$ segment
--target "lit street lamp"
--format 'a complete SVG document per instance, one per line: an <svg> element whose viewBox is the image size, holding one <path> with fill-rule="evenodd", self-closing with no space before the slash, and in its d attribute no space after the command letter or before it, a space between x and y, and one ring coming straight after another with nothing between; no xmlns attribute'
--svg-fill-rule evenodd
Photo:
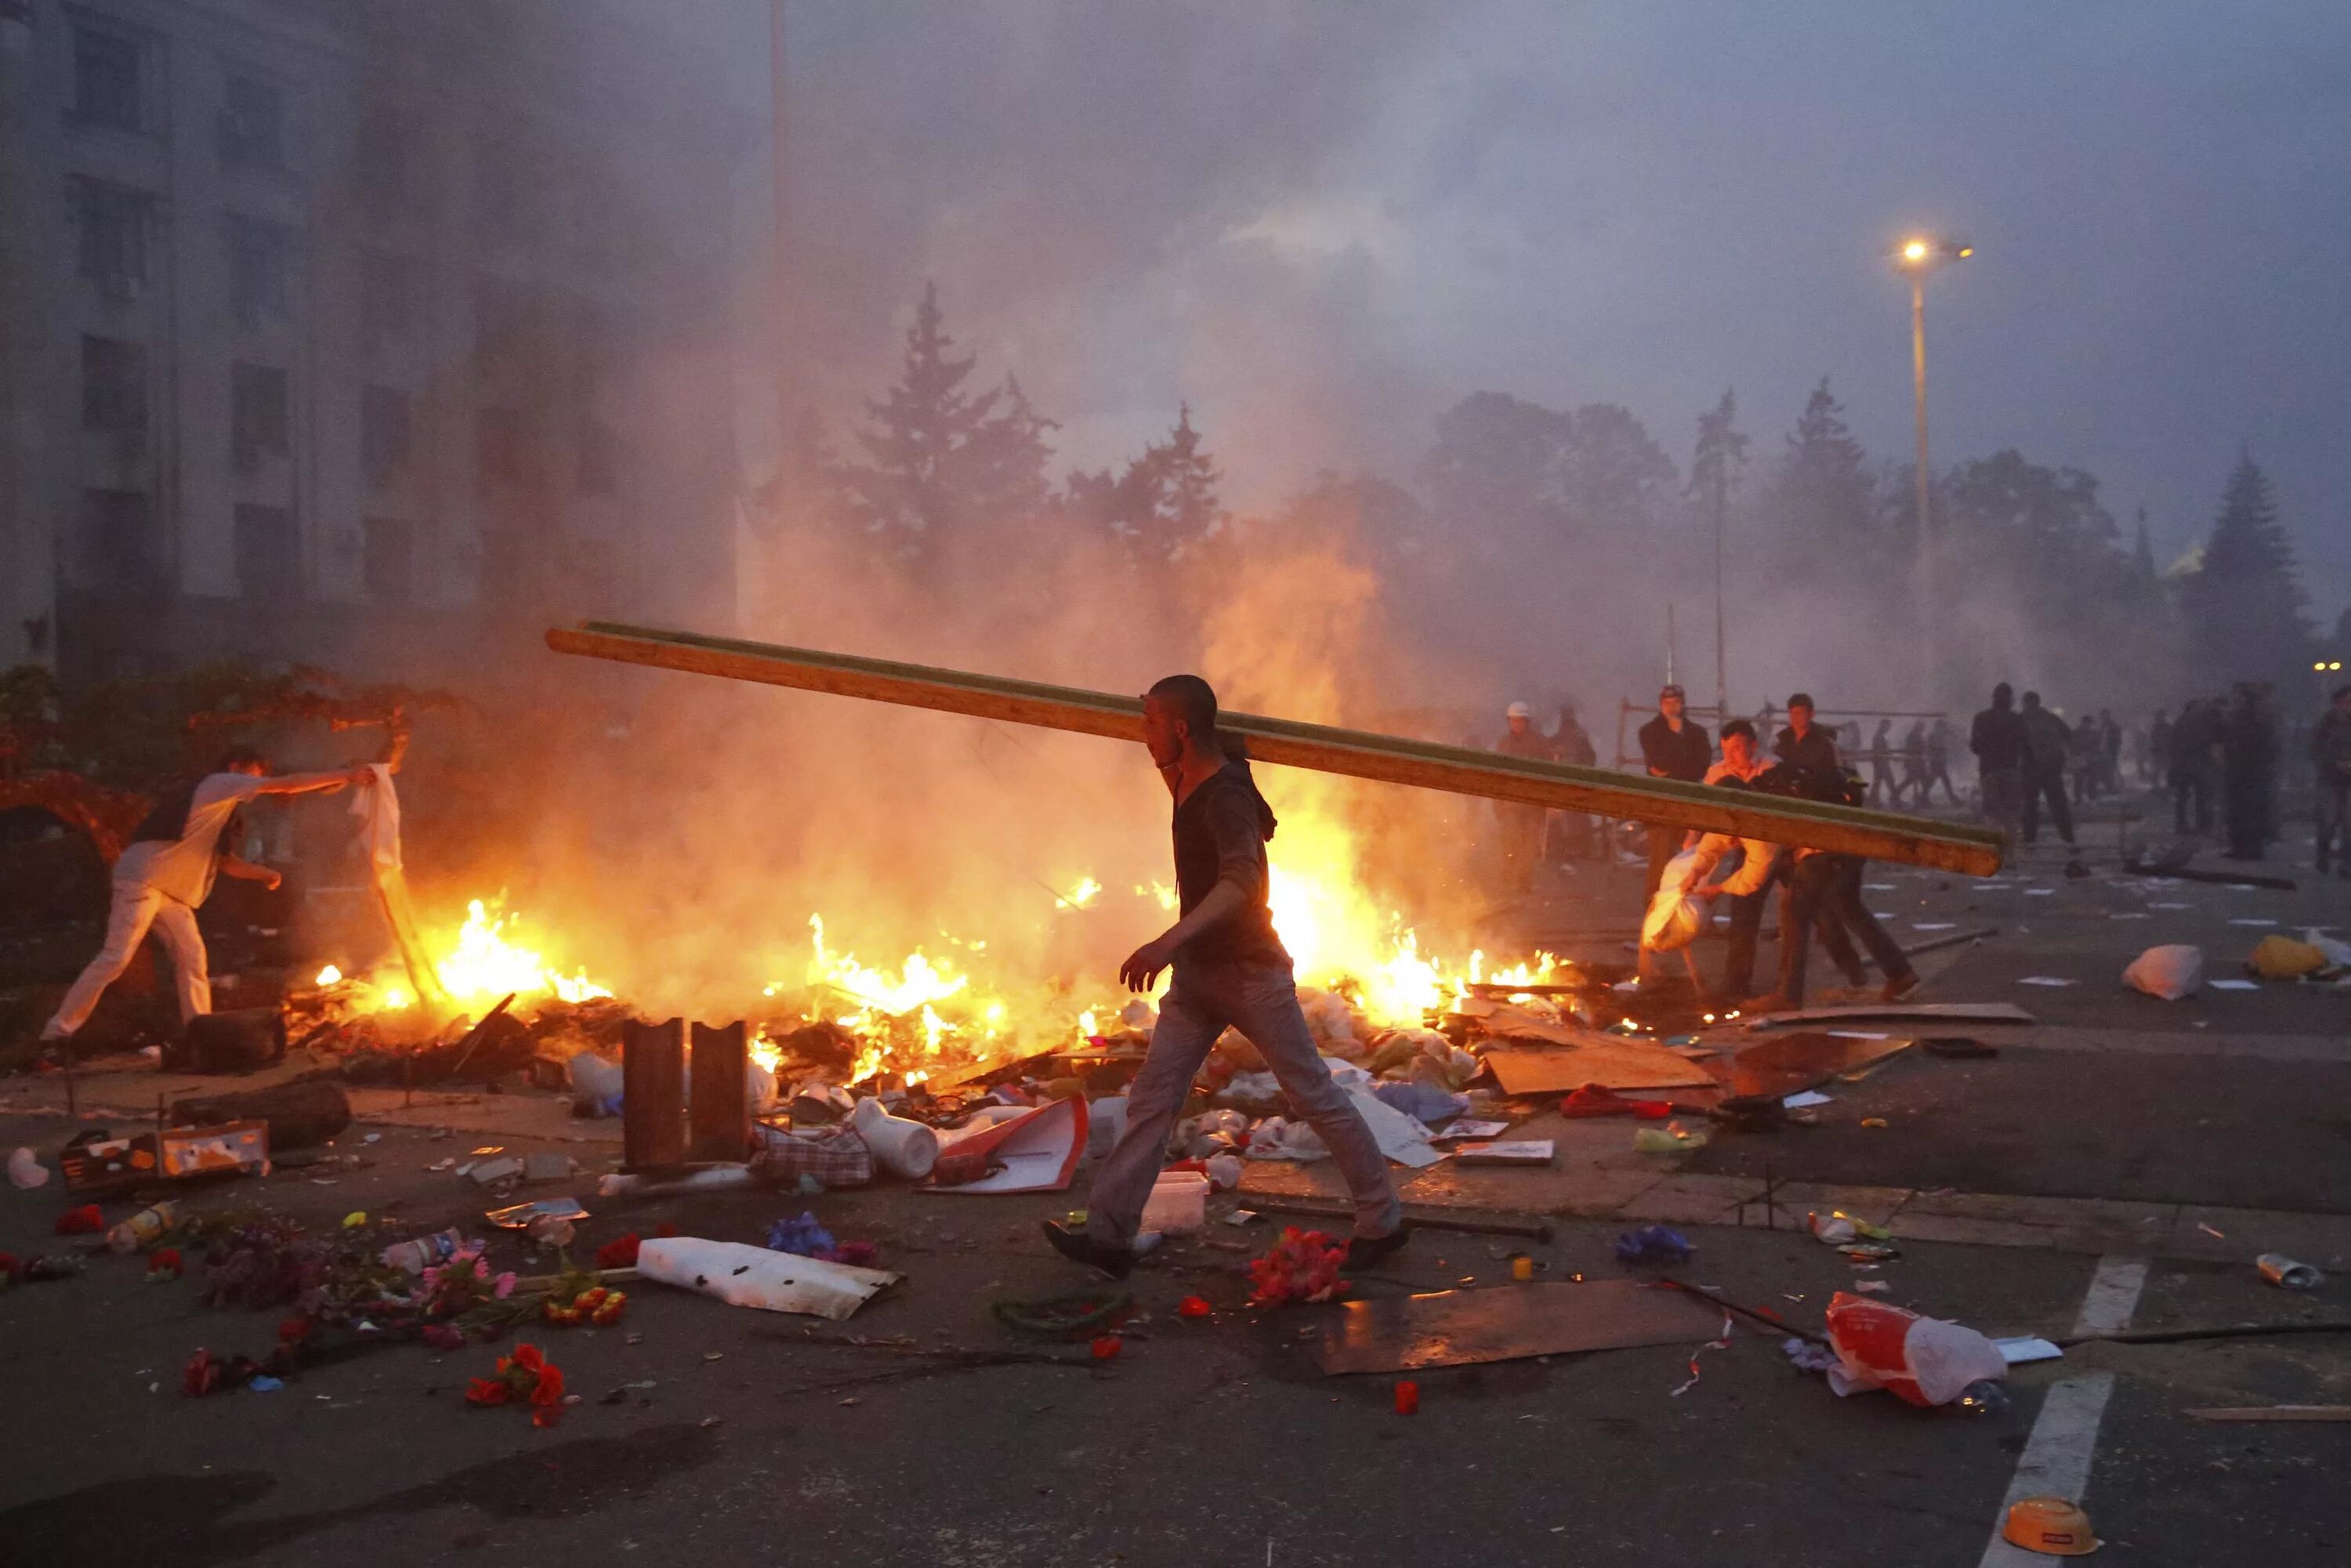
<svg viewBox="0 0 2351 1568"><path fill-rule="evenodd" d="M1914 236L1902 243L1894 253L1895 265L1909 277L1912 287L1912 329L1916 433L1916 495L1921 629L1930 694L1939 696L1934 571L1932 566L1924 311L1924 287L1927 275L1944 264L1973 256L1973 246L1949 238Z"/></svg>

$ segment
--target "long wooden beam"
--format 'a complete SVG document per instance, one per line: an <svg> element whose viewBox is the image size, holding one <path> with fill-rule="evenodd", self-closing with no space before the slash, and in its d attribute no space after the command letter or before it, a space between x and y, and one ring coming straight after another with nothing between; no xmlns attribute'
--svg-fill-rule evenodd
<svg viewBox="0 0 2351 1568"><path fill-rule="evenodd" d="M1382 781L1861 855L1982 875L2000 868L2004 838L1994 830L1626 774L1227 710L1219 715L1219 727L1242 736L1253 759ZM606 622L549 630L547 644L560 653L867 699L1137 742L1142 738L1142 699L942 668Z"/></svg>

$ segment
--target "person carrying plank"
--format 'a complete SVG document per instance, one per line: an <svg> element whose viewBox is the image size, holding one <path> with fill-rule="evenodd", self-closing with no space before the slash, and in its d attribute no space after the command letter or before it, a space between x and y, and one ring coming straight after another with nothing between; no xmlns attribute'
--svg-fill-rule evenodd
<svg viewBox="0 0 2351 1568"><path fill-rule="evenodd" d="M1047 1220L1044 1232L1057 1251L1115 1279L1130 1271L1140 1218L1164 1162L1172 1126L1215 1040L1231 1026L1258 1047L1292 1108L1328 1145L1355 1206L1354 1228L1344 1267L1367 1269L1401 1247L1409 1236L1384 1156L1363 1116L1333 1080L1314 1042L1298 1001L1291 960L1276 933L1270 913L1267 844L1277 826L1237 741L1218 736L1214 691L1198 676L1181 674L1163 678L1144 695L1144 742L1175 801L1173 832L1180 914L1176 923L1125 959L1119 977L1131 990L1147 992L1165 970L1174 972L1144 1063L1130 1088L1125 1128L1092 1181L1083 1228Z"/></svg>

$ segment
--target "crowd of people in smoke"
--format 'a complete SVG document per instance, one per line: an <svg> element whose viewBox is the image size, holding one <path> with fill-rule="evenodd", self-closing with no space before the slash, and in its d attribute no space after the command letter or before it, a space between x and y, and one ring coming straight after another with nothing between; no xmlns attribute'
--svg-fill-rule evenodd
<svg viewBox="0 0 2351 1568"><path fill-rule="evenodd" d="M2137 790L2169 802L2173 829L2181 839L2223 833L2229 858L2256 862L2285 836L2288 792L2311 787L2317 869L2351 881L2351 685L2335 689L2315 721L2287 727L2267 682L2240 682L2230 695L2191 699L2177 714L2158 709L2145 725L2127 725L2105 707L2071 723L2037 693L2001 683L1965 735L1975 779L1964 794L1953 773L1960 736L1944 715L1880 716L1865 744L1861 719L1824 725L1810 694L1792 695L1778 726L1768 705L1758 718L1729 717L1715 738L1689 714L1685 689L1668 682L1637 736L1640 763L1651 778L1748 789L1830 802L1927 810L1940 803L2002 828L2013 842L2037 843L2044 822L2066 847L2076 845L2075 808ZM1776 988L1750 996L1764 900L1779 888L1782 933L1811 933L1854 986L1867 982L1855 943L1876 962L1889 1001L1917 985L1909 962L1863 902L1861 858L1709 833L1648 831L1642 966L1649 973L1659 926L1682 901L1728 900L1729 951L1719 984L1701 988L1719 1005L1761 1009L1802 1006L1811 941L1783 936ZM1549 862L1616 856L1611 827L1583 814L1497 804L1505 885L1515 895L1531 892L1538 866ZM1593 765L1597 751L1569 704L1551 732L1537 727L1530 704L1511 702L1494 750L1509 756ZM2298 779L2283 764L2290 755L2308 761Z"/></svg>

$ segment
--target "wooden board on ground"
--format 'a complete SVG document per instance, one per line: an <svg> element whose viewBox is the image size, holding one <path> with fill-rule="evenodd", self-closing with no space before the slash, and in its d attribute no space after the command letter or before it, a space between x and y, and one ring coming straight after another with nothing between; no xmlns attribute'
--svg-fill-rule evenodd
<svg viewBox="0 0 2351 1568"><path fill-rule="evenodd" d="M1564 1050L1501 1048L1487 1051L1484 1060L1508 1096L1565 1093L1590 1082L1614 1090L1716 1087L1717 1080L1698 1064L1662 1048L1630 1040L1616 1040L1584 1044Z"/></svg>
<svg viewBox="0 0 2351 1568"><path fill-rule="evenodd" d="M1810 1090L1838 1076L1868 1066L1907 1049L1917 1043L1910 1038L1864 1039L1816 1030L1802 1030L1779 1035L1740 1051L1731 1061L1731 1094L1782 1097Z"/></svg>
<svg viewBox="0 0 2351 1568"><path fill-rule="evenodd" d="M1602 1281L1584 1283L1533 1283L1344 1302L1338 1321L1326 1328L1317 1352L1324 1375L1382 1373L1640 1346L1705 1343L1722 1333L1721 1312L1687 1294L1633 1281Z"/></svg>
<svg viewBox="0 0 2351 1568"><path fill-rule="evenodd" d="M2264 1422L2295 1421L2343 1422L2351 1421L2351 1406L2284 1405L2269 1406L2190 1408L2186 1413L2192 1418L2202 1421L2236 1422L2249 1421Z"/></svg>
<svg viewBox="0 0 2351 1568"><path fill-rule="evenodd" d="M2014 1004L2003 1003L1865 1004L1807 1009L1768 1014L1748 1021L1749 1029L1761 1030L1798 1024L1873 1020L1927 1023L1965 1022L1971 1023L2032 1025L2038 1020L2031 1014Z"/></svg>

